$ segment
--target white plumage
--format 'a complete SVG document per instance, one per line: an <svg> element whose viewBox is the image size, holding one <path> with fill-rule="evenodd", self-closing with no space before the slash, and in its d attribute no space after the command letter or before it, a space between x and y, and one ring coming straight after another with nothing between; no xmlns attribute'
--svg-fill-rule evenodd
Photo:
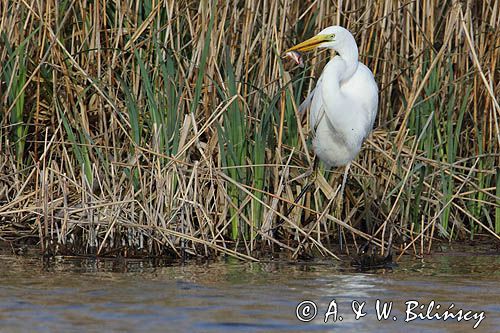
<svg viewBox="0 0 500 333"><path fill-rule="evenodd" d="M363 141L372 130L378 107L378 88L370 69L358 61L358 49L352 34L344 28L339 26L332 26L325 29L312 38L291 48L286 52L311 50L317 47L333 49L339 53L327 63L314 89L301 106L301 111L311 104L310 122L314 132L313 147L318 158L329 166L348 166L360 151Z"/></svg>

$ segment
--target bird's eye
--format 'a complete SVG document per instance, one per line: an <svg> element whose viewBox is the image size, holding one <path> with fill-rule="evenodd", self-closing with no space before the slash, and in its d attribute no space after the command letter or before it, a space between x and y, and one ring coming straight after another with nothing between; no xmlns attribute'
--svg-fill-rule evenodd
<svg viewBox="0 0 500 333"><path fill-rule="evenodd" d="M335 34L331 34L330 37L332 40L335 38Z"/></svg>

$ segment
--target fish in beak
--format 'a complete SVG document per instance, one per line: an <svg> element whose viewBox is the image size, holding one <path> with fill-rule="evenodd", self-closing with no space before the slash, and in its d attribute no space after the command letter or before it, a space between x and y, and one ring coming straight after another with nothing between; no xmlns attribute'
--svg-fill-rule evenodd
<svg viewBox="0 0 500 333"><path fill-rule="evenodd" d="M304 64L302 56L300 52L296 51L290 51L285 54L285 57L288 57L292 59L299 67L303 68L304 66Z"/></svg>

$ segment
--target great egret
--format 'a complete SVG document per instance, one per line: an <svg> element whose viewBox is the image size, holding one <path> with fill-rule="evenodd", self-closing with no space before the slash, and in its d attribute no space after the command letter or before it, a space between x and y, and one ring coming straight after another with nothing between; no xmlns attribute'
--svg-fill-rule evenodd
<svg viewBox="0 0 500 333"><path fill-rule="evenodd" d="M354 38L348 30L340 26L329 26L315 36L287 50L286 54L290 55L298 64L302 64L301 57L294 52L303 52L312 50L316 48L326 48L335 50L338 54L327 63L317 83L315 88L301 105L301 111L310 105L310 124L313 130L313 147L317 157L329 167L346 166L342 183L340 198L342 197L350 164L360 151L363 141L372 130L378 107L378 88L371 70L358 60L358 48Z"/></svg>

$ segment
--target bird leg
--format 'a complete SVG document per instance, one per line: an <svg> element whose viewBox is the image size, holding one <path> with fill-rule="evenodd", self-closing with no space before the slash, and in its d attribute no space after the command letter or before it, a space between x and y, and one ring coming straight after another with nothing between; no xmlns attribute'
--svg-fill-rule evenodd
<svg viewBox="0 0 500 333"><path fill-rule="evenodd" d="M341 186L340 194L340 198L342 199L346 183L348 177L348 173L350 169L351 163L348 163L345 167L345 169Z"/></svg>
<svg viewBox="0 0 500 333"><path fill-rule="evenodd" d="M301 198L309 191L311 187L315 182L317 170L318 163L318 159L315 155L313 162L313 166L302 175L298 176L291 181L307 177L308 178L312 175L312 179L308 179L306 185L301 191L294 201L294 204L289 207L285 215L287 217L291 212Z"/></svg>
<svg viewBox="0 0 500 333"><path fill-rule="evenodd" d="M341 186L340 193L337 200L337 211L341 214L343 202L343 198L345 186L347 181L348 174L350 167L351 163L348 163L345 167L345 169ZM339 245L341 252L343 248L343 243L342 228L339 224L338 226L339 244Z"/></svg>
<svg viewBox="0 0 500 333"><path fill-rule="evenodd" d="M307 193L314 183L314 181L308 181L307 185L303 188L299 194L295 199L293 204L289 207L285 214L285 217L289 217L288 216L302 197Z"/></svg>
<svg viewBox="0 0 500 333"><path fill-rule="evenodd" d="M318 158L316 156L314 159L312 168L308 170L303 174L293 179L292 181L300 179L307 177L308 178L312 175L311 179L307 179L306 186L304 186L298 196L294 199L294 203L288 208L284 215L286 217L288 217L301 199L307 192L311 189L315 182L318 162ZM284 224L284 220L281 217L276 226L271 230L275 231Z"/></svg>

